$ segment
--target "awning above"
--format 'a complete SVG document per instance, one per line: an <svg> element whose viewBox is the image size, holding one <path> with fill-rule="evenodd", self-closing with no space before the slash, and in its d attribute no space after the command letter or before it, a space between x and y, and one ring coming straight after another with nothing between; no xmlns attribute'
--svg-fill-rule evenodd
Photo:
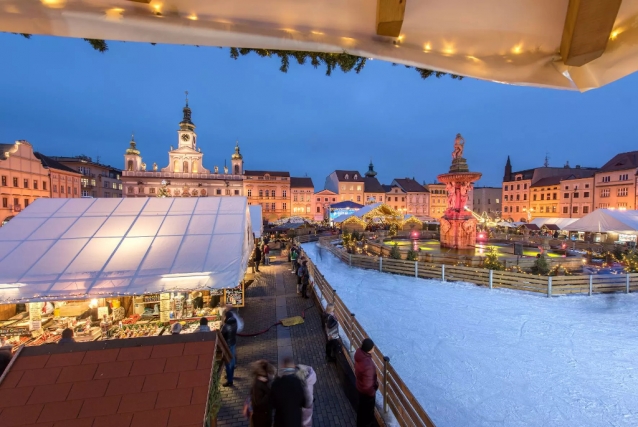
<svg viewBox="0 0 638 427"><path fill-rule="evenodd" d="M372 58L497 82L558 88L585 90L602 86L638 70L638 27L634 23L638 15L638 1L599 0L576 1L562 0L450 0L444 1L410 0L406 2L379 0L326 0L320 1L274 0L209 1L195 0L4 0L0 9L0 31L96 39L210 46L222 46L340 53L345 52L365 58ZM560 51L586 58L583 63L564 62ZM568 44L563 43L563 28L568 28ZM567 21L568 6L573 8Z"/></svg>
<svg viewBox="0 0 638 427"><path fill-rule="evenodd" d="M262 205L250 205L249 208L252 230L255 238L261 238L263 232Z"/></svg>
<svg viewBox="0 0 638 427"><path fill-rule="evenodd" d="M0 230L0 303L83 298L234 287L242 280L252 246L250 218L245 197L212 197L206 198L38 199Z"/></svg>
<svg viewBox="0 0 638 427"><path fill-rule="evenodd" d="M577 218L566 218L550 217L545 218L535 218L530 222L540 227L547 225L552 224L556 225L559 229L564 229L567 225L571 224L577 220Z"/></svg>

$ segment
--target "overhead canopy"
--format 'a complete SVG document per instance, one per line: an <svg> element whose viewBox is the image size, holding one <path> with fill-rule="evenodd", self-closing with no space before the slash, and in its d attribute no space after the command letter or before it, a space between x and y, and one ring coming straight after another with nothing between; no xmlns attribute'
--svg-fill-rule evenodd
<svg viewBox="0 0 638 427"><path fill-rule="evenodd" d="M591 232L612 233L635 234L638 230L638 211L634 210L621 211L605 209L597 209L584 217L563 228L565 230L572 231Z"/></svg>
<svg viewBox="0 0 638 427"><path fill-rule="evenodd" d="M221 46L345 53L482 79L515 84L586 90L607 84L636 71L638 67L638 26L633 25L638 14L638 2L627 0L515 0L456 0L440 1L418 0L327 0L316 2L293 0L244 0L240 1L162 0L8 0L0 10L0 31L82 38L210 46Z"/></svg>
<svg viewBox="0 0 638 427"><path fill-rule="evenodd" d="M537 225L532 223L525 223L521 225L520 224L519 228L524 228L533 231L539 231L540 229L541 228Z"/></svg>
<svg viewBox="0 0 638 427"><path fill-rule="evenodd" d="M252 230L255 238L259 238L262 236L263 232L262 205L250 205L249 208Z"/></svg>
<svg viewBox="0 0 638 427"><path fill-rule="evenodd" d="M235 287L243 278L252 246L250 218L245 197L211 197L207 198L114 198L38 199L0 230L0 303L87 298L202 289Z"/></svg>

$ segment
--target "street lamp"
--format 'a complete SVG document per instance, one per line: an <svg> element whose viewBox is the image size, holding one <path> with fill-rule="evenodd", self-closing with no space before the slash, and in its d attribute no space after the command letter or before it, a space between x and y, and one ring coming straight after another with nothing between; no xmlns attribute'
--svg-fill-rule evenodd
<svg viewBox="0 0 638 427"><path fill-rule="evenodd" d="M530 208L528 209L524 207L523 207L522 211L527 213L528 224L531 220L532 215L535 210L534 208Z"/></svg>

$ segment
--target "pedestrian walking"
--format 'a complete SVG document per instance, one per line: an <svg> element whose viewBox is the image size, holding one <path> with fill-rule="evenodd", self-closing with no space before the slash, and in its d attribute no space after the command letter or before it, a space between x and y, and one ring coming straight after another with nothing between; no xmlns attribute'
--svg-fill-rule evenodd
<svg viewBox="0 0 638 427"><path fill-rule="evenodd" d="M314 385L317 381L316 372L309 366L299 364L296 368L296 375L303 383L305 391L306 406L302 410L302 427L312 427L312 419L314 396Z"/></svg>
<svg viewBox="0 0 638 427"><path fill-rule="evenodd" d="M304 257L302 257L298 258L296 273L297 285L297 294L301 296L301 291L302 277L304 273L304 269L303 265L304 261Z"/></svg>
<svg viewBox="0 0 638 427"><path fill-rule="evenodd" d="M355 353L355 368L356 386L359 397L359 403L357 413L357 427L371 427L374 419L375 398L378 384L375 366L373 362L371 354L374 348L374 344L371 339L367 338L363 340L360 348Z"/></svg>
<svg viewBox="0 0 638 427"><path fill-rule="evenodd" d="M274 427L300 427L302 424L302 408L311 405L306 400L306 395L304 386L302 382L296 375L296 368L293 360L289 357L285 357L283 361L283 367L280 371L280 376L273 381L271 395L271 401L274 412Z"/></svg>
<svg viewBox="0 0 638 427"><path fill-rule="evenodd" d="M270 250L268 242L263 245L264 264L265 265L269 266L270 264L270 258L269 254Z"/></svg>
<svg viewBox="0 0 638 427"><path fill-rule="evenodd" d="M231 311L226 311L224 314L225 320L221 332L223 337L230 349L231 356L231 360L225 363L226 381L223 385L225 387L233 386L234 372L236 361L236 344L237 322Z"/></svg>
<svg viewBox="0 0 638 427"><path fill-rule="evenodd" d="M275 367L265 360L258 360L252 364L253 383L251 388L250 397L252 408L252 415L250 421L250 427L272 427L272 416L271 391L271 385L275 372Z"/></svg>
<svg viewBox="0 0 638 427"><path fill-rule="evenodd" d="M258 245L257 247L255 247L253 259L255 264L255 268L256 272L260 272L259 269L259 265L261 261L262 255L261 250Z"/></svg>
<svg viewBox="0 0 638 427"><path fill-rule="evenodd" d="M297 260L299 254L297 248L293 245L291 249L291 253L290 257L291 257L292 268L292 272L296 274Z"/></svg>
<svg viewBox="0 0 638 427"><path fill-rule="evenodd" d="M302 268L301 266L302 271L301 282L301 296L306 299L310 299L309 298L307 294L307 290L310 282L309 268L308 270L307 260L302 261Z"/></svg>
<svg viewBox="0 0 638 427"><path fill-rule="evenodd" d="M327 304L325 317L324 326L327 338L326 349L326 359L330 362L335 362L340 347L339 340L339 325L334 313L335 309L334 304Z"/></svg>

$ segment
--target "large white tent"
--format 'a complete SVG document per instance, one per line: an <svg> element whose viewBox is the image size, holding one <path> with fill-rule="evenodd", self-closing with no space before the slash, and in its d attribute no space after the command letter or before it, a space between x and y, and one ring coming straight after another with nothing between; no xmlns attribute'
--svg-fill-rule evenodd
<svg viewBox="0 0 638 427"><path fill-rule="evenodd" d="M204 198L123 198L38 199L0 230L0 303L89 298L214 288L229 288L237 286L243 278L252 246L250 217L245 197Z"/></svg>
<svg viewBox="0 0 638 427"><path fill-rule="evenodd" d="M261 238L263 232L262 205L250 205L249 208L252 230L255 238Z"/></svg>
<svg viewBox="0 0 638 427"><path fill-rule="evenodd" d="M572 231L591 232L609 233L636 234L638 231L638 211L634 210L629 210L625 211L605 209L597 209L584 217L565 227L564 230Z"/></svg>
<svg viewBox="0 0 638 427"><path fill-rule="evenodd" d="M558 88L585 90L602 86L638 70L638 26L634 25L638 14L638 2L629 0L517 0L513 1L495 0L334 0L312 1L286 0L218 0L2 0L0 4L0 31L82 38L160 43L344 53L498 82Z"/></svg>

